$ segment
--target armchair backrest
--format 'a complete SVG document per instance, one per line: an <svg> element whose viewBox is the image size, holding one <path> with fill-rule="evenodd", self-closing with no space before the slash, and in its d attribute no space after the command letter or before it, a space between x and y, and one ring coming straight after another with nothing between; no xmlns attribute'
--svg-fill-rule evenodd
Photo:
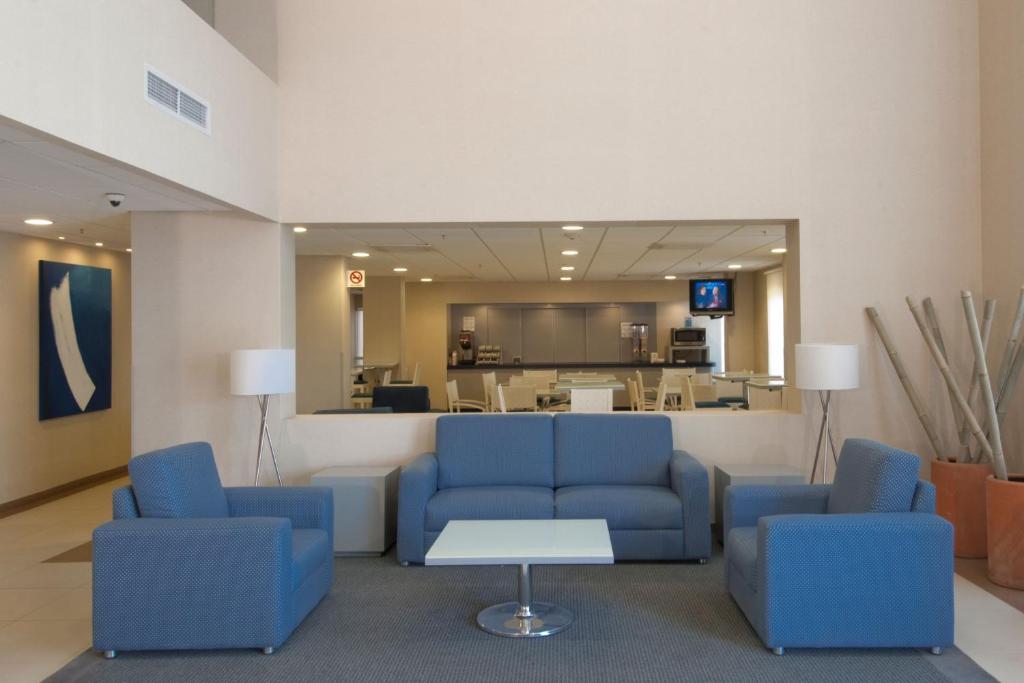
<svg viewBox="0 0 1024 683"><path fill-rule="evenodd" d="M827 513L907 512L912 510L918 485L920 458L915 454L869 440L852 438L846 440L842 447L835 478L829 496Z"/></svg>
<svg viewBox="0 0 1024 683"><path fill-rule="evenodd" d="M132 458L129 462L129 472L132 482L132 490L141 517L160 518L216 518L229 516L227 498L221 483L210 444L202 442L195 442L158 450Z"/></svg>
<svg viewBox="0 0 1024 683"><path fill-rule="evenodd" d="M556 487L582 485L642 485L669 486L669 464L673 451L671 420L667 416L652 414L603 414L563 413L555 416L555 483Z"/></svg>
<svg viewBox="0 0 1024 683"><path fill-rule="evenodd" d="M473 486L528 486L553 487L554 467L552 416L545 414L518 414L443 415L436 420L436 456L438 464L438 488L447 488Z"/></svg>

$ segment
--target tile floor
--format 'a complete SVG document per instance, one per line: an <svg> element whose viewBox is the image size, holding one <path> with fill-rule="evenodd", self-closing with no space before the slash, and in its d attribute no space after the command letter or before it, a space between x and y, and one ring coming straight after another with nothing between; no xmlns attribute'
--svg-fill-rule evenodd
<svg viewBox="0 0 1024 683"><path fill-rule="evenodd" d="M6 683L36 682L55 672L91 645L91 564L87 562L44 562L90 540L93 527L110 519L110 491L128 482L122 478L0 520L0 677ZM956 640L959 647L996 678L1007 683L1024 681L1024 613L959 575L955 579L957 624Z"/></svg>

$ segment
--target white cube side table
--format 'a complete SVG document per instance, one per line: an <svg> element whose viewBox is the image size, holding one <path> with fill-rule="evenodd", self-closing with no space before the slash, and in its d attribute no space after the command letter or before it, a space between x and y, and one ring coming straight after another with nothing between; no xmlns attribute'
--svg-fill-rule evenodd
<svg viewBox="0 0 1024 683"><path fill-rule="evenodd" d="M724 509L725 488L730 485L778 485L801 484L807 483L807 476L799 470L788 466L769 464L723 464L714 466L715 508L715 534L718 541L723 543Z"/></svg>
<svg viewBox="0 0 1024 683"><path fill-rule="evenodd" d="M334 533L333 546L335 555L376 555L385 553L395 542L396 532L398 490L400 466L378 466L374 467L335 467L319 471L311 477L311 485L331 488L334 493Z"/></svg>

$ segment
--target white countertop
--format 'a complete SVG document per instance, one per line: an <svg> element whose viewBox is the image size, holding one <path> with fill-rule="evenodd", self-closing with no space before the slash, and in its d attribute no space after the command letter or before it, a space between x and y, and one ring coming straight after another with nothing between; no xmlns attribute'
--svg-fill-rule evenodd
<svg viewBox="0 0 1024 683"><path fill-rule="evenodd" d="M614 561L607 524L603 519L590 520L494 520L450 521L425 556L425 565L493 565L516 564L610 564Z"/></svg>

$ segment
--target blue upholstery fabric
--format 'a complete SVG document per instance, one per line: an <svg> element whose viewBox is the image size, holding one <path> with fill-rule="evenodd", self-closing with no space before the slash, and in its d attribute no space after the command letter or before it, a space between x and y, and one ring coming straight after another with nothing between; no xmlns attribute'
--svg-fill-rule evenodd
<svg viewBox="0 0 1024 683"><path fill-rule="evenodd" d="M639 530L613 530L609 531L614 558L618 561L677 561L683 559L695 559L699 556L689 554L684 546L684 538L685 532L681 533L675 529Z"/></svg>
<svg viewBox="0 0 1024 683"><path fill-rule="evenodd" d="M915 481L905 496L903 480L910 470L916 477L918 457L859 440L844 446L835 486L735 486L726 489L726 586L767 647L947 647L953 644L953 578L952 525L934 513L934 490L929 483ZM864 506L899 507L916 510L859 513L833 512L832 500L841 482L843 489L836 508ZM859 492L854 476L864 474Z"/></svg>
<svg viewBox="0 0 1024 683"><path fill-rule="evenodd" d="M683 507L684 540L685 548L680 558L706 558L711 556L711 542L709 502L709 483L707 469L697 461L695 457L684 451L673 451L669 466L670 483L672 489L680 499Z"/></svg>
<svg viewBox="0 0 1024 683"><path fill-rule="evenodd" d="M93 534L93 645L96 650L141 650L279 647L329 589L333 579L333 502L330 490L317 488L221 489L226 513L232 516L195 518L138 517L134 508L133 486L114 491L115 520L97 528ZM141 471L148 483L173 481L175 477L157 477L149 465Z"/></svg>
<svg viewBox="0 0 1024 683"><path fill-rule="evenodd" d="M827 510L830 513L904 512L910 511L919 475L919 458L914 454L865 439L847 439L843 444Z"/></svg>
<svg viewBox="0 0 1024 683"><path fill-rule="evenodd" d="M431 452L419 456L403 467L400 473L396 552L397 558L400 562L413 562L422 563L428 546L424 544L425 532L426 508L430 499L437 491L437 480L438 468L436 456Z"/></svg>
<svg viewBox="0 0 1024 683"><path fill-rule="evenodd" d="M129 462L129 471L132 482L132 488L141 516L149 518L212 518L228 516L227 500L217 472L212 450L208 443L194 442L158 450L132 458Z"/></svg>
<svg viewBox="0 0 1024 683"><path fill-rule="evenodd" d="M665 415L561 413L555 416L555 485L559 487L608 484L625 485L669 486L668 465L673 453L671 422Z"/></svg>
<svg viewBox="0 0 1024 683"><path fill-rule="evenodd" d="M374 387L371 402L373 408L389 407L396 413L424 413L430 411L429 387L417 385L384 385Z"/></svg>
<svg viewBox="0 0 1024 683"><path fill-rule="evenodd" d="M458 520L533 519L552 519L554 515L554 498L552 489L544 487L481 486L444 489L437 492L427 504L425 530L440 532L449 521Z"/></svg>
<svg viewBox="0 0 1024 683"><path fill-rule="evenodd" d="M600 486L571 486L558 488L555 493L555 517L561 519L605 519L610 530L671 529L682 529L683 524L682 505L678 496L670 488L653 486L633 486L604 485Z"/></svg>
<svg viewBox="0 0 1024 683"><path fill-rule="evenodd" d="M440 416L436 423L436 453L438 464L438 488L477 486L530 486L553 487L554 457L552 443L552 416L544 414L466 414Z"/></svg>

